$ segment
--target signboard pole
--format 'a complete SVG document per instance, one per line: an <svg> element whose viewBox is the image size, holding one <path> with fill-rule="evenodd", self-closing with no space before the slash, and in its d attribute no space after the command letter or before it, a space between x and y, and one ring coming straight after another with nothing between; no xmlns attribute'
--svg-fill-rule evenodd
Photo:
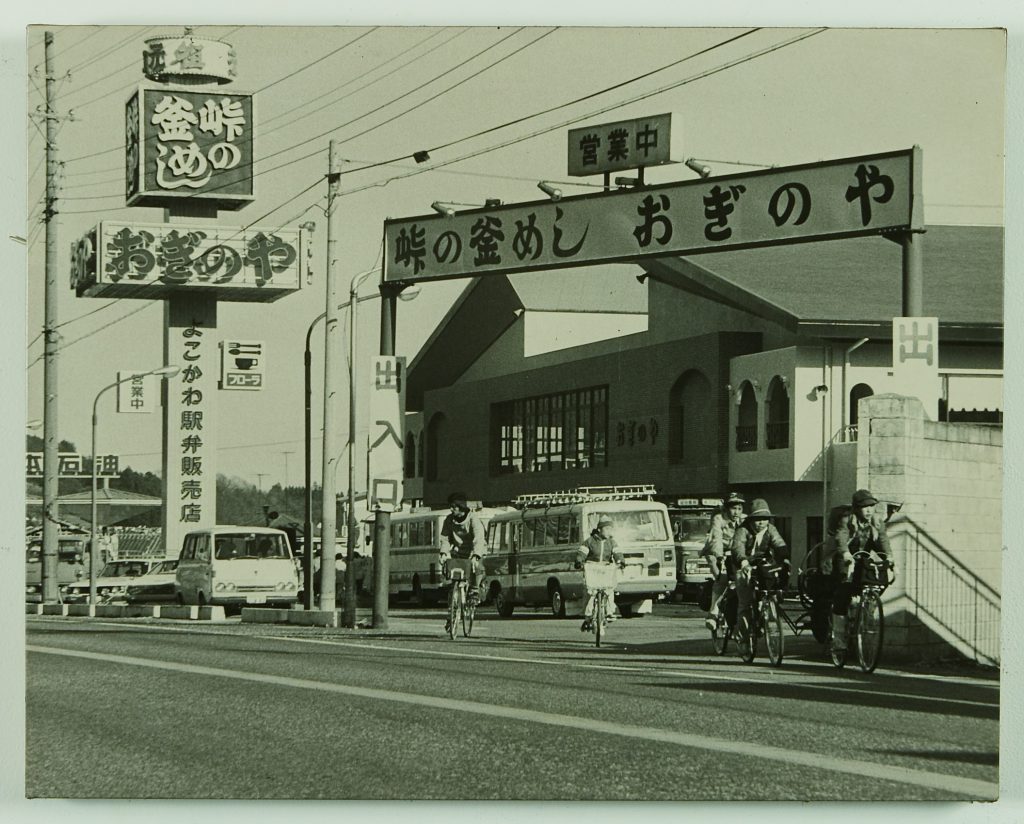
<svg viewBox="0 0 1024 824"><path fill-rule="evenodd" d="M390 531L391 513L386 508L378 506L374 519L373 586L373 601L372 624L374 628L384 629L388 628L388 608L390 561ZM382 296L380 340L380 355L385 356L394 356L396 343L396 327L397 297L402 288L383 284L380 288Z"/></svg>
<svg viewBox="0 0 1024 824"><path fill-rule="evenodd" d="M916 317L923 316L923 245L924 237L922 233L906 232L901 240L902 254L902 315L908 317Z"/></svg>

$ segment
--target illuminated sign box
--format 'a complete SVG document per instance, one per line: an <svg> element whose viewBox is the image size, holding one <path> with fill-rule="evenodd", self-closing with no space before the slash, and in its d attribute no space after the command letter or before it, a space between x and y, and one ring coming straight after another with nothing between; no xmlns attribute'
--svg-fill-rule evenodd
<svg viewBox="0 0 1024 824"><path fill-rule="evenodd" d="M253 95L232 92L198 91L188 88L140 86L126 102L126 201L129 206L168 206L183 198L204 201L221 209L239 209L253 200Z"/></svg>
<svg viewBox="0 0 1024 824"><path fill-rule="evenodd" d="M590 126L568 130L568 176L585 176L608 172L613 172L665 164L681 160L681 147L672 145L671 114L661 114L642 118Z"/></svg>
<svg viewBox="0 0 1024 824"><path fill-rule="evenodd" d="M104 221L72 245L71 284L78 296L157 299L179 292L203 293L227 301L271 302L299 289L305 275L305 255L302 230L252 227L241 228L171 224L141 224L118 221Z"/></svg>

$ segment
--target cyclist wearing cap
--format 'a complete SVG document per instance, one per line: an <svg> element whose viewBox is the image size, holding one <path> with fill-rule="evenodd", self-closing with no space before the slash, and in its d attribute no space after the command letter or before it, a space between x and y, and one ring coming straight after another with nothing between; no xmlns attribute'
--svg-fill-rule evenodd
<svg viewBox="0 0 1024 824"><path fill-rule="evenodd" d="M727 591L730 577L731 560L727 563L727 557L735 531L743 524L745 500L741 494L734 492L728 495L720 512L714 514L705 544L699 555L707 558L712 576L712 584L711 601L706 626L710 629L715 629L717 614L720 608L720 601Z"/></svg>
<svg viewBox="0 0 1024 824"><path fill-rule="evenodd" d="M753 600L754 574L760 575L759 582L764 588L772 585L771 576L762 567L755 571L754 562L763 559L774 565L780 565L784 568L779 574L779 582L788 582L789 570L789 549L781 535L770 520L773 516L765 499L754 499L750 513L742 525L734 533L730 549L735 569L738 627L750 626L752 617L751 608Z"/></svg>
<svg viewBox="0 0 1024 824"><path fill-rule="evenodd" d="M451 557L460 558L468 558L472 560L468 594L471 601L480 601L479 586L482 580L480 559L487 551L485 530L481 521L477 516L471 514L465 494L461 493L452 493L448 499L451 511L446 517L442 525L441 534L448 542L448 548L442 547L439 558L442 565Z"/></svg>
<svg viewBox="0 0 1024 824"><path fill-rule="evenodd" d="M860 489L853 494L850 513L839 521L832 544L832 567L839 580L833 598L832 614L833 622L832 647L840 651L846 649L846 618L853 595L861 587L865 568L863 563L854 563L853 554L857 552L871 552L884 561L888 560L890 549L889 541L886 531L886 517L874 511L878 501L867 489Z"/></svg>
<svg viewBox="0 0 1024 824"><path fill-rule="evenodd" d="M612 532L615 523L607 518L601 517L591 534L578 549L579 562L621 563L623 559L617 548ZM594 605L594 593L590 592L584 611L584 619L580 630L585 632L591 630ZM608 620L614 620L614 590L610 590L608 594L609 613Z"/></svg>

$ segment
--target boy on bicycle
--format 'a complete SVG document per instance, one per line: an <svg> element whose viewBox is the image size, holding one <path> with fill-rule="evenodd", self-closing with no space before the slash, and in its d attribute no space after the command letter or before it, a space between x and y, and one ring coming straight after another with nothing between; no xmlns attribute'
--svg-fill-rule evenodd
<svg viewBox="0 0 1024 824"><path fill-rule="evenodd" d="M769 521L773 516L765 499L754 499L750 514L741 526L736 529L730 548L736 571L735 578L737 601L737 629L752 626L752 607L756 574L763 589L773 585L772 576L761 566L755 571L755 563L763 561L771 565L780 565L784 568L778 573L780 582L788 582L789 572L789 548L775 526Z"/></svg>
<svg viewBox="0 0 1024 824"><path fill-rule="evenodd" d="M607 518L600 518L592 533L577 550L580 564L587 562L613 563L621 563L623 559L617 548L612 532L615 523ZM586 632L592 630L592 619L594 608L594 592L590 592L584 611L584 620L581 626L581 631ZM608 596L609 611L608 620L614 620L614 588L605 589Z"/></svg>
<svg viewBox="0 0 1024 824"><path fill-rule="evenodd" d="M849 514L840 520L834 536L829 536L825 554L830 557L832 569L839 580L833 597L832 614L833 627L832 636L832 649L843 652L846 648L846 620L851 600L863 583L865 567L863 563L854 564L853 554L857 552L872 552L883 561L888 561L890 549L886 528L886 518L874 511L878 500L865 488L854 493Z"/></svg>
<svg viewBox="0 0 1024 824"><path fill-rule="evenodd" d="M699 555L707 558L712 576L711 601L706 626L713 630L717 625L717 617L721 608L720 603L728 588L730 577L726 562L726 557L736 530L741 526L745 518L744 513L745 499L740 493L734 492L728 495L721 511L714 514L705 544Z"/></svg>
<svg viewBox="0 0 1024 824"><path fill-rule="evenodd" d="M483 577L481 559L487 550L485 530L480 519L471 513L465 494L457 492L449 496L448 501L451 511L444 520L441 531L442 538L446 539L448 546L442 547L438 558L443 569L449 557L471 559L471 569L468 584L468 598L471 603L479 603L481 596L479 589Z"/></svg>

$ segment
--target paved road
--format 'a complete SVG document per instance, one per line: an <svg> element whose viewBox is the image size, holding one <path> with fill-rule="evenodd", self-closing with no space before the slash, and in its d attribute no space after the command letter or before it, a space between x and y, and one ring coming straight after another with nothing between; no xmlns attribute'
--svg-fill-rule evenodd
<svg viewBox="0 0 1024 824"><path fill-rule="evenodd" d="M931 673L881 669L871 676L831 668L812 639L787 637L790 652L782 669L714 656L695 611L675 606L612 626L607 646L597 651L575 621L527 613L505 621L484 613L471 639L442 638L439 612L394 611L387 632L312 629L258 625L28 618L26 787L29 796L88 797L610 799L976 799L996 796L999 682L961 672Z"/></svg>

